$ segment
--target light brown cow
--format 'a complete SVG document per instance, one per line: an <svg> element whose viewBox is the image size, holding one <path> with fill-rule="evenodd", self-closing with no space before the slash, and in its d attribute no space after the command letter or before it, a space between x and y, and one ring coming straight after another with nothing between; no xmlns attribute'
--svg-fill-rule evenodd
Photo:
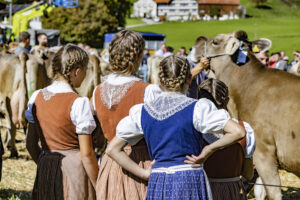
<svg viewBox="0 0 300 200"><path fill-rule="evenodd" d="M17 157L18 155L16 150L15 143L16 128L23 128L25 125L25 118L24 114L27 104L28 99L25 74L26 74L26 61L28 57L26 53L22 53L18 55L10 55L7 57L2 57L0 60L0 111L4 116L6 120L7 134L6 145L10 148L11 152L11 157Z"/></svg>
<svg viewBox="0 0 300 200"><path fill-rule="evenodd" d="M81 96L87 96L85 97L91 98L93 93L94 88L100 83L101 68L100 67L100 60L98 56L93 54L91 55L89 55L89 61L88 68L86 72L86 76L82 83L80 87L76 89Z"/></svg>
<svg viewBox="0 0 300 200"><path fill-rule="evenodd" d="M218 35L212 39L203 36L198 38L195 45L195 57L206 55L211 57L211 69L214 71L217 78L226 83L230 91L230 96L233 101L235 117L243 121L247 121L252 126L255 131L256 141L257 146L254 156L254 161L258 172L262 179L263 183L268 184L280 185L280 178L278 172L278 165L283 168L300 176L300 141L300 120L299 115L300 105L299 101L300 95L300 78L285 72L278 70L265 68L255 57L251 52L248 52L249 61L245 64L239 66L236 63L240 41L246 39L247 35L242 31L238 31L234 33ZM280 187L266 187L268 198L274 200L278 200L282 199Z"/></svg>
<svg viewBox="0 0 300 200"><path fill-rule="evenodd" d="M154 56L150 56L147 61L148 67L148 77L147 81L150 83L154 84L158 84L159 82L158 74L159 72L159 65L161 61L164 58L160 56L158 56L152 55Z"/></svg>

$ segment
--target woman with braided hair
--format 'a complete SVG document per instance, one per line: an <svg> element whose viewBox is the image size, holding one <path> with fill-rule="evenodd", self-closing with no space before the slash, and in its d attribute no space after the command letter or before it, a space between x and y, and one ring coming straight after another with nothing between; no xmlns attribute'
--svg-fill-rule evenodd
<svg viewBox="0 0 300 200"><path fill-rule="evenodd" d="M26 139L26 146L30 155L37 164L37 173L32 195L32 199L65 199L80 200L84 199L91 200L96 199L94 187L95 187L98 170L97 160L93 150L92 139L92 132L96 126L93 116L91 106L88 98L79 96L74 88L80 87L81 84L85 77L89 58L87 53L79 47L68 43L66 46L61 47L52 60L52 66L54 78L53 82L50 86L34 92L29 101L28 108L25 113L26 117L29 122L29 127ZM39 145L39 140L41 143L41 148Z"/></svg>
<svg viewBox="0 0 300 200"><path fill-rule="evenodd" d="M249 124L245 122L239 121L239 122L245 129L246 133L246 137L231 145L225 148L218 150L209 157L206 161L204 167L210 182L211 189L214 200L232 199L239 200L246 200L247 198L240 175L249 180L253 177L253 165L252 158L256 144L253 130ZM198 90L198 98L205 98L210 100L215 104L217 108L227 110L227 106L229 99L228 87L221 81L216 79L207 79L200 84ZM223 134L205 134L203 137L205 146L206 145L213 143L223 136Z"/></svg>
<svg viewBox="0 0 300 200"><path fill-rule="evenodd" d="M116 129L116 137L111 141L106 150L107 154L117 162L124 168L137 176L149 181L146 199L152 199L159 200L163 199L190 200L200 200L212 199L209 183L204 170L202 164L211 154L219 148L231 144L241 138L245 135L244 129L237 123L231 120L226 110L218 110L212 102L207 99L196 100L188 97L185 94L188 88L191 78L190 70L188 62L185 58L174 55L163 59L160 64L159 78L160 82L159 86L163 91L153 99L148 100L141 104L136 105L131 108L128 116L121 120ZM143 169L130 159L127 155L122 152L122 147L127 143L134 145L144 138L147 145L151 160L156 161L151 169ZM214 143L203 148L202 139L202 134L215 133L219 133L224 131L227 133L223 138Z"/></svg>
<svg viewBox="0 0 300 200"><path fill-rule="evenodd" d="M123 30L115 35L109 46L109 60L113 73L107 76L101 84L95 88L93 95L93 106L100 123L105 138L106 138L109 144L116 134L116 127L120 120L129 114L129 109L134 105L142 103L147 100L152 99L160 89L156 86L147 84L135 76L143 57L145 42L141 35L135 32L127 30ZM96 192L98 200L144 200L146 195L147 187L147 182L124 169L117 163L104 153L101 162L97 182ZM127 145L121 149L133 159L136 164L143 168L147 168L150 166L149 155L144 139L133 145Z"/></svg>

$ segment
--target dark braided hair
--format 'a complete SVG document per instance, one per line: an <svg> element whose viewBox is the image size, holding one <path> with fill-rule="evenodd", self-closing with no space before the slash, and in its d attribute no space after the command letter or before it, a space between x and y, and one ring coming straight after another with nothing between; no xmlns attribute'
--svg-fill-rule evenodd
<svg viewBox="0 0 300 200"><path fill-rule="evenodd" d="M227 105L229 100L229 96L228 87L222 81L215 79L211 78L204 81L199 85L198 90L198 99L202 98L206 98L210 100L215 104L218 109L226 109L227 111Z"/></svg>
<svg viewBox="0 0 300 200"><path fill-rule="evenodd" d="M145 47L145 42L142 36L138 33L133 31L127 30L123 30L116 34L112 41L111 42L109 48L109 60L111 67L111 69L115 72L125 74L135 74L137 71L139 66L138 59L141 57Z"/></svg>
<svg viewBox="0 0 300 200"><path fill-rule="evenodd" d="M51 62L54 79L57 79L59 75L63 76L68 82L74 91L76 91L74 88L72 83L70 79L71 71L74 69L79 68L83 68L87 66L89 61L89 57L87 53L84 50L77 46L72 44L67 44L59 49L59 51L53 56L52 63Z"/></svg>
<svg viewBox="0 0 300 200"><path fill-rule="evenodd" d="M159 69L159 83L161 88L168 91L181 92L185 92L188 88L188 80L190 77L190 66L186 58L176 55L172 55L165 58L160 62Z"/></svg>

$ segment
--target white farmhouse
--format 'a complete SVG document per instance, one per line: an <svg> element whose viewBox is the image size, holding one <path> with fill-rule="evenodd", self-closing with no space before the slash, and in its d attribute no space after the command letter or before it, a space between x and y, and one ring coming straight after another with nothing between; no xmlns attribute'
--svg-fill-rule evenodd
<svg viewBox="0 0 300 200"><path fill-rule="evenodd" d="M157 15L160 19L169 20L167 21L184 20L188 20L199 19L198 8L198 1L196 0L156 0L157 6Z"/></svg>
<svg viewBox="0 0 300 200"><path fill-rule="evenodd" d="M156 18L157 16L157 5L155 1L153 0L139 0L135 2L133 6L133 15L132 13L131 17L151 18Z"/></svg>

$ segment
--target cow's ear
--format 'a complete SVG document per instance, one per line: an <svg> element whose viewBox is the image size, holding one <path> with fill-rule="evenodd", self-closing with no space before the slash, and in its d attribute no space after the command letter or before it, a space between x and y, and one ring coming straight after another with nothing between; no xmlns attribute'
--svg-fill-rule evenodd
<svg viewBox="0 0 300 200"><path fill-rule="evenodd" d="M225 48L225 53L229 55L233 55L236 52L240 45L240 41L237 38L233 37L229 39Z"/></svg>
<svg viewBox="0 0 300 200"><path fill-rule="evenodd" d="M246 32L242 30L237 30L239 31L234 32L234 37L238 39L239 40L246 41L248 38L248 36Z"/></svg>
<svg viewBox="0 0 300 200"><path fill-rule="evenodd" d="M263 53L269 50L272 46L272 41L266 38L261 38L257 40L251 42L252 49L251 49L253 53Z"/></svg>
<svg viewBox="0 0 300 200"><path fill-rule="evenodd" d="M200 43L204 41L207 42L210 38L205 36L201 36L197 38L195 42L195 46L200 44Z"/></svg>

